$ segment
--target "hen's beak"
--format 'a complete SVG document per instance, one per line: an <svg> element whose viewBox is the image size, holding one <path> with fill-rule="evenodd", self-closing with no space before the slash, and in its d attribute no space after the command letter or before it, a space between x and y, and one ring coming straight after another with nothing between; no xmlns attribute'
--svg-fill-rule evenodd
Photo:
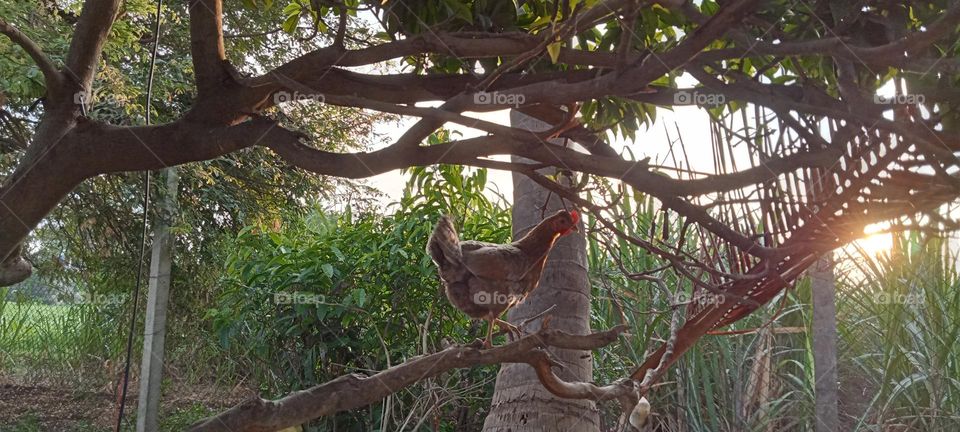
<svg viewBox="0 0 960 432"><path fill-rule="evenodd" d="M574 224L571 229L571 232L579 232L579 229L577 224Z"/></svg>

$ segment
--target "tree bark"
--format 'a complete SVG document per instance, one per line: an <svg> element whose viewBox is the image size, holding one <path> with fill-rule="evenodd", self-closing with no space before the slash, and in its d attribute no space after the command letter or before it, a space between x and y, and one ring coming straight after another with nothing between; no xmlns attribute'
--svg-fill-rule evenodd
<svg viewBox="0 0 960 432"><path fill-rule="evenodd" d="M588 400L561 399L546 390L538 379L534 369L526 364L508 363L502 365L497 377L490 413L486 418L483 430L487 432L504 431L520 432L529 431L599 431L599 415L595 402ZM551 317L548 327L576 334L589 334L590 288L587 272L586 241L581 230L559 240L550 254L538 288L529 295L526 300L508 313L508 320L515 324L555 306L547 315ZM513 237L518 239L543 218L544 214L549 214L564 207L561 199L525 176L514 173ZM557 375L568 381L592 381L592 357L588 351L551 348L552 352L565 367ZM511 111L511 122L513 126L536 131L548 130L552 126L517 111ZM536 331L541 327L544 317L539 317L523 329L527 332ZM540 171L549 175L555 170L551 168ZM514 162L526 161L515 157Z"/></svg>
<svg viewBox="0 0 960 432"><path fill-rule="evenodd" d="M836 432L839 427L837 359L837 327L836 318L834 264L832 253L828 253L819 260L808 273L811 279L813 314L812 332L815 385L815 432Z"/></svg>

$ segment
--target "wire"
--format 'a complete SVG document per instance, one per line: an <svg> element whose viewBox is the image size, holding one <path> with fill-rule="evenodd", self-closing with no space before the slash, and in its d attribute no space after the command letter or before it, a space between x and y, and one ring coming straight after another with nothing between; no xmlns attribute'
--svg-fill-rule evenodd
<svg viewBox="0 0 960 432"><path fill-rule="evenodd" d="M142 205L143 209L141 247L134 291L132 299L131 317L128 331L125 366L121 391L115 432L120 432L123 418L128 387L132 353L134 331L137 319L139 293L142 282L143 269L147 245L148 221L150 198L151 171L145 171L142 188ZM154 41L148 73L145 120L146 125L151 125L151 111L153 92L154 75L160 36L162 0L157 0L157 4L155 16Z"/></svg>

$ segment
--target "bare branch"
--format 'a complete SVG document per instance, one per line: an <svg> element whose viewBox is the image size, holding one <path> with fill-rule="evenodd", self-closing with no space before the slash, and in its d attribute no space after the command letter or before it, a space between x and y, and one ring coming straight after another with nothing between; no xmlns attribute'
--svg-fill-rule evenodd
<svg viewBox="0 0 960 432"><path fill-rule="evenodd" d="M449 370L504 363L527 363L535 368L548 390L557 391L560 397L597 399L610 397L617 390L597 387L589 383L573 383L563 381L550 370L555 364L543 347L552 347L583 350L590 350L605 346L615 341L622 332L626 330L626 326L619 326L606 331L585 335L574 335L557 330L545 329L508 344L484 350L475 346L455 346L433 354L417 357L371 376L355 374L342 376L334 380L287 396L279 400L271 401L255 398L213 417L200 421L189 429L194 432L230 431L237 432L274 431L338 412L362 407L380 401L385 397L419 381L437 376Z"/></svg>
<svg viewBox="0 0 960 432"><path fill-rule="evenodd" d="M221 87L229 77L225 67L226 56L224 49L222 26L222 0L190 0L189 5L191 50L197 89L200 98L204 98L212 95Z"/></svg>
<svg viewBox="0 0 960 432"><path fill-rule="evenodd" d="M119 10L120 0L89 0L84 3L70 46L65 65L66 77L75 87L69 91L88 93L94 78L104 44ZM67 100L60 103L73 103L72 96Z"/></svg>
<svg viewBox="0 0 960 432"><path fill-rule="evenodd" d="M53 93L60 91L63 80L63 76L56 66L43 51L40 46L14 26L0 18L0 33L7 35L14 43L22 47L37 65L43 74L48 92Z"/></svg>

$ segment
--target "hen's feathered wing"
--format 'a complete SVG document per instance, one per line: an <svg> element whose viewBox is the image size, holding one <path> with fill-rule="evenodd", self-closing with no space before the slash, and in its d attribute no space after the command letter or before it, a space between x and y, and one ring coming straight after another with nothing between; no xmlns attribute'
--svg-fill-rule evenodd
<svg viewBox="0 0 960 432"><path fill-rule="evenodd" d="M444 280L453 280L458 279L462 272L468 272L479 278L496 281L518 281L523 280L532 264L531 259L518 248L512 244L500 244L477 241L461 241L450 217L442 215L428 242L428 252L440 270L441 276ZM444 273L449 273L449 279Z"/></svg>
<svg viewBox="0 0 960 432"><path fill-rule="evenodd" d="M488 284L471 273L463 262L462 246L452 221L448 216L442 216L427 242L427 251L437 267L440 275L446 296L453 305L468 315L475 318L483 318L491 315L491 308L475 301L479 293L484 292L489 295Z"/></svg>
<svg viewBox="0 0 960 432"><path fill-rule="evenodd" d="M428 242L427 250L438 269L448 298L454 306L473 317L497 316L512 305L520 301L537 284L544 257L531 257L513 244L499 244L476 241L461 241L450 217L441 217Z"/></svg>
<svg viewBox="0 0 960 432"><path fill-rule="evenodd" d="M462 260L469 271L482 278L503 281L515 282L523 280L529 271L532 263L530 257L513 244L498 244L475 241L461 242Z"/></svg>

